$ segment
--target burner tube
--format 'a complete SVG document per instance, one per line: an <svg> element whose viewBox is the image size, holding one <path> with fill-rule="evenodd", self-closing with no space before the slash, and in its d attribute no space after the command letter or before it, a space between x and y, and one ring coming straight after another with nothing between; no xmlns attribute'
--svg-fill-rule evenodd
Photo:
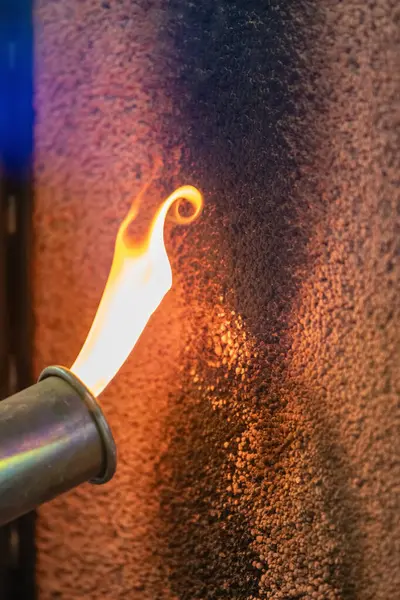
<svg viewBox="0 0 400 600"><path fill-rule="evenodd" d="M116 448L110 429L96 400L83 383L70 371L63 367L53 366L45 369L36 384L0 402L0 525L6 523L86 481L97 484L105 483L112 478L116 467Z"/></svg>

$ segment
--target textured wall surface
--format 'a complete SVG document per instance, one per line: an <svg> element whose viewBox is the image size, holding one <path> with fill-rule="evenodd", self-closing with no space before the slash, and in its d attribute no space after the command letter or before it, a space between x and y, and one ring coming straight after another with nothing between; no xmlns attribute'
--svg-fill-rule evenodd
<svg viewBox="0 0 400 600"><path fill-rule="evenodd" d="M393 0L336 2L168 1L37 0L36 7L36 189L34 278L36 370L51 362L71 364L87 332L109 270L116 230L133 196L149 178L153 159L162 158L165 167L146 197L146 208L152 208L176 185L193 182L204 191L207 206L200 220L186 229L168 227L166 237L175 276L174 286L120 373L102 396L102 404L114 431L119 451L119 468L114 480L102 489L84 486L41 508L38 529L40 599L96 599L175 600L296 598L384 600L394 598L400 586L399 482L400 478L399 233L399 10Z"/></svg>

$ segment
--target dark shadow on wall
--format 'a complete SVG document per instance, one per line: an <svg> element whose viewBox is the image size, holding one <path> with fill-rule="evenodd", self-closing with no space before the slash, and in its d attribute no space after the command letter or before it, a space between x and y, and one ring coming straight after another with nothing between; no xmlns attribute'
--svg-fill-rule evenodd
<svg viewBox="0 0 400 600"><path fill-rule="evenodd" d="M158 462L156 474L163 538L162 563L167 566L170 587L180 600L224 598L241 599L275 597L293 598L334 597L350 600L356 598L356 585L362 573L364 553L360 525L360 509L356 495L347 483L355 478L351 466L338 441L338 433L312 393L289 386L271 392L264 360L254 360L244 379L224 367L216 368L207 366L212 360L212 350L202 351L202 359L190 362L191 372L196 371L196 386L189 374L182 380L182 395L171 399L171 409L163 437L168 448ZM201 344L193 344L190 354L198 356Z"/></svg>
<svg viewBox="0 0 400 600"><path fill-rule="evenodd" d="M221 248L220 260L224 261L224 291L227 303L244 317L253 334L271 346L271 362L281 353L287 323L286 316L296 291L301 269L305 262L305 249L311 225L307 220L309 197L315 182L309 173L316 151L312 125L318 108L313 83L316 77L317 62L311 59L312 31L318 28L318 13L311 2L208 1L187 3L179 1L169 1L170 23L168 34L173 38L176 53L171 62L170 72L176 77L170 82L176 111L169 126L169 138L174 135L187 151L181 175L199 186L214 209L214 226L223 229L226 252Z"/></svg>
<svg viewBox="0 0 400 600"><path fill-rule="evenodd" d="M222 442L240 436L243 426L228 422L229 408L216 412L210 404L186 389L178 399L174 398L174 405L163 437L168 444L168 451L161 457L156 470L157 483L160 490L162 532L167 543L163 551L163 564L167 565L169 582L173 592L180 599L245 598L258 593L259 572L255 566L257 555L251 548L252 537L247 519L229 503L225 475L227 452Z"/></svg>
<svg viewBox="0 0 400 600"><path fill-rule="evenodd" d="M287 317L307 263L305 251L312 225L308 218L308 197L318 184L310 174L316 151L312 123L324 108L317 105L313 84L317 76L317 63L312 60L312 30L317 36L319 16L313 2L259 2L246 0L190 2L171 0L168 4L170 27L162 34L173 39L175 54L170 57L170 90L176 110L167 126L167 140L184 148L180 178L199 186L206 198L206 210L191 249L186 251L183 262L192 266L185 269L182 286L197 319L194 330L206 331L209 326L208 307L216 303L219 294L226 306L240 314L251 334L258 342L265 363L257 366L258 380L233 381L226 394L227 398L235 394L239 412L246 403L260 404L258 419L268 419L270 398L276 385L284 377L282 360L286 351ZM220 471L226 458L223 443L242 436L229 419L231 405L219 413L212 408L205 392L196 392L192 381L184 387L184 398L171 400L171 413L166 434L170 446L161 461L158 475L168 551L165 561L169 565L172 588L182 599L227 597L239 599L257 595L261 571L251 544L253 540L251 512L226 514L226 493ZM205 386L213 380L214 374L204 375L205 351L200 334L191 341L191 356L197 357ZM279 448L281 433L277 426L272 444ZM245 430L249 425L245 418L241 426ZM279 408L282 396L276 394L277 402ZM261 453L256 459L262 462L265 458ZM221 394L221 383L218 379L217 390Z"/></svg>

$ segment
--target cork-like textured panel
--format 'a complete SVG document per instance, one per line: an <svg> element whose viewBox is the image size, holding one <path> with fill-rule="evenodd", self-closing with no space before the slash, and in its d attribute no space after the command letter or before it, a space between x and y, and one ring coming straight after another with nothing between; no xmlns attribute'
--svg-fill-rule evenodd
<svg viewBox="0 0 400 600"><path fill-rule="evenodd" d="M40 598L174 600L293 598L387 600L399 589L399 357L399 164L398 103L398 7L388 0L373 3L287 2L127 2L39 0L36 6L36 193L34 266L37 369L52 362L72 363L90 325L110 264L115 233L132 197L149 178L152 160L161 156L166 167L148 194L146 207L152 207L178 183L194 183L204 191L207 205L199 222L186 229L167 229L167 242L175 275L175 284L121 372L101 398L119 449L119 469L112 483L98 490L86 485L40 508L38 530Z"/></svg>

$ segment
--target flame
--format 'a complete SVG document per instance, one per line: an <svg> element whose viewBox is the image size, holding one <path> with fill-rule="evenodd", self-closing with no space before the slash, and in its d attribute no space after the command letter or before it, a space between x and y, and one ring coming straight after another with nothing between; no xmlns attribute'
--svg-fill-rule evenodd
<svg viewBox="0 0 400 600"><path fill-rule="evenodd" d="M152 314L157 308L172 285L172 272L164 242L164 226L166 217L170 209L174 206L174 220L181 224L189 223L198 216L202 208L203 201L201 193L193 186L182 186L174 191L159 208L152 222L144 242L133 244L128 235L128 228L137 215L143 191L132 206L120 227L117 235L112 265L103 295L87 338L71 370L82 380L96 397L101 393L116 374L131 352ZM192 205L192 212L190 216L183 216L179 210L183 199Z"/></svg>

